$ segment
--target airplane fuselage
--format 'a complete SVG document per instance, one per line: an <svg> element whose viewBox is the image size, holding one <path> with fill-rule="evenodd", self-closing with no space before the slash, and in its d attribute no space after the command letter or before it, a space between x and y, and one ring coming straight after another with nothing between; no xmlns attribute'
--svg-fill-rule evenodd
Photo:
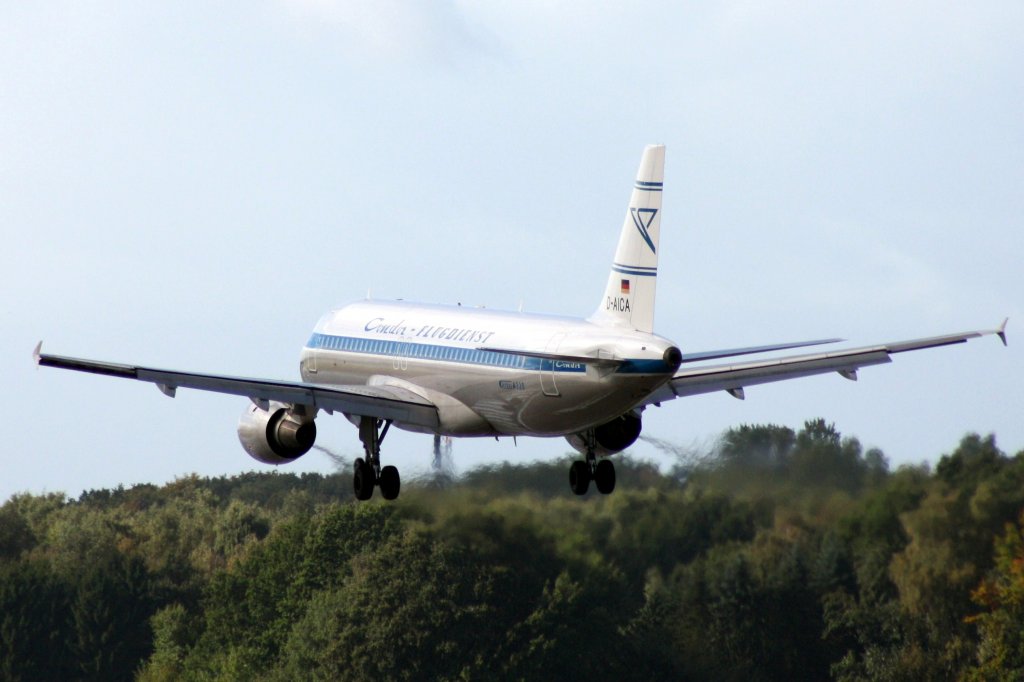
<svg viewBox="0 0 1024 682"><path fill-rule="evenodd" d="M677 366L664 361L672 342L656 335L597 324L582 319L454 306L366 301L336 309L321 318L300 357L302 381L332 385L364 384L393 386L408 390L437 405L440 419L439 434L455 436L566 435L599 425L628 411L672 377ZM396 422L394 426L421 431L425 429Z"/></svg>

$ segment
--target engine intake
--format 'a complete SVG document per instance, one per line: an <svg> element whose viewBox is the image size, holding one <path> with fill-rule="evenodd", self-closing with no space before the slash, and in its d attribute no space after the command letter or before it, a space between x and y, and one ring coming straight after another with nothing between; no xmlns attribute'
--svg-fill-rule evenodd
<svg viewBox="0 0 1024 682"><path fill-rule="evenodd" d="M634 412L629 412L594 428L595 454L599 456L614 454L622 451L634 443L638 438L642 429L642 421L640 415ZM585 454L587 449L585 433L579 433L566 436L566 439L574 449Z"/></svg>
<svg viewBox="0 0 1024 682"><path fill-rule="evenodd" d="M316 426L312 418L301 417L290 412L288 406L280 403L271 403L269 410L264 410L253 403L241 416L238 427L239 440L247 453L256 460L269 464L278 464L290 462L308 452L313 446L316 436Z"/></svg>

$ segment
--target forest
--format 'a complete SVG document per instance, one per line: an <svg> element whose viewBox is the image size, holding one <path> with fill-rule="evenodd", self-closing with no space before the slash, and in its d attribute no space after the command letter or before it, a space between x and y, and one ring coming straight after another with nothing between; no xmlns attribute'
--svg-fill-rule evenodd
<svg viewBox="0 0 1024 682"><path fill-rule="evenodd" d="M820 680L1024 679L1024 452L1002 453L993 435L968 434L946 454L922 453L936 463L890 468L886 456L820 419L797 428L748 424L728 430L706 453L681 452L672 470L617 455L618 486L613 495L572 496L566 483L567 459L516 466L505 464L407 483L398 501L354 502L349 474L250 473L218 478L183 477L169 484L86 491L75 500L61 493L13 495L0 506L0 680L336 680L399 679Z"/></svg>

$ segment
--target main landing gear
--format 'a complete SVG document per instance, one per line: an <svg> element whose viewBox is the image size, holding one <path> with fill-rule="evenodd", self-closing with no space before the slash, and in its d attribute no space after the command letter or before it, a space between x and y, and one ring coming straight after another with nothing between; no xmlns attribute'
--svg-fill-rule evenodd
<svg viewBox="0 0 1024 682"><path fill-rule="evenodd" d="M594 433L591 429L586 435L587 446L586 461L578 460L572 463L569 474L570 486L575 495L583 495L588 491L590 480L594 481L599 492L603 494L609 494L614 490L616 481L614 464L608 459L597 461L595 453Z"/></svg>
<svg viewBox="0 0 1024 682"><path fill-rule="evenodd" d="M358 500L369 500L372 496L374 487L379 486L383 497L387 500L397 499L400 491L400 477L396 466L386 466L382 468L380 464L380 446L390 427L391 422L365 416L360 418L359 435L364 447L366 458L357 458L354 463L353 487L355 496Z"/></svg>

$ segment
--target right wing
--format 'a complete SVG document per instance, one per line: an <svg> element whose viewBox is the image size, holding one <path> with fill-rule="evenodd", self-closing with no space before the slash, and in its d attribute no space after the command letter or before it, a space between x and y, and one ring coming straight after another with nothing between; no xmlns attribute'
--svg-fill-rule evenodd
<svg viewBox="0 0 1024 682"><path fill-rule="evenodd" d="M822 353L793 356L732 364L685 368L678 371L672 379L645 399L640 405L656 404L679 397L725 390L735 397L744 399L744 387L808 376L836 372L848 379L856 380L858 369L873 365L890 363L892 354L961 343L973 338L996 334L1006 345L1005 322L997 329L967 332Z"/></svg>
<svg viewBox="0 0 1024 682"><path fill-rule="evenodd" d="M254 403L266 409L271 401L362 416L368 416L431 429L439 428L439 420L436 406L424 398L402 388L390 386L332 385L247 378L159 369L46 354L41 353L41 342L33 353L37 365L138 380L155 384L167 396L174 397L177 388L188 388L248 397Z"/></svg>

